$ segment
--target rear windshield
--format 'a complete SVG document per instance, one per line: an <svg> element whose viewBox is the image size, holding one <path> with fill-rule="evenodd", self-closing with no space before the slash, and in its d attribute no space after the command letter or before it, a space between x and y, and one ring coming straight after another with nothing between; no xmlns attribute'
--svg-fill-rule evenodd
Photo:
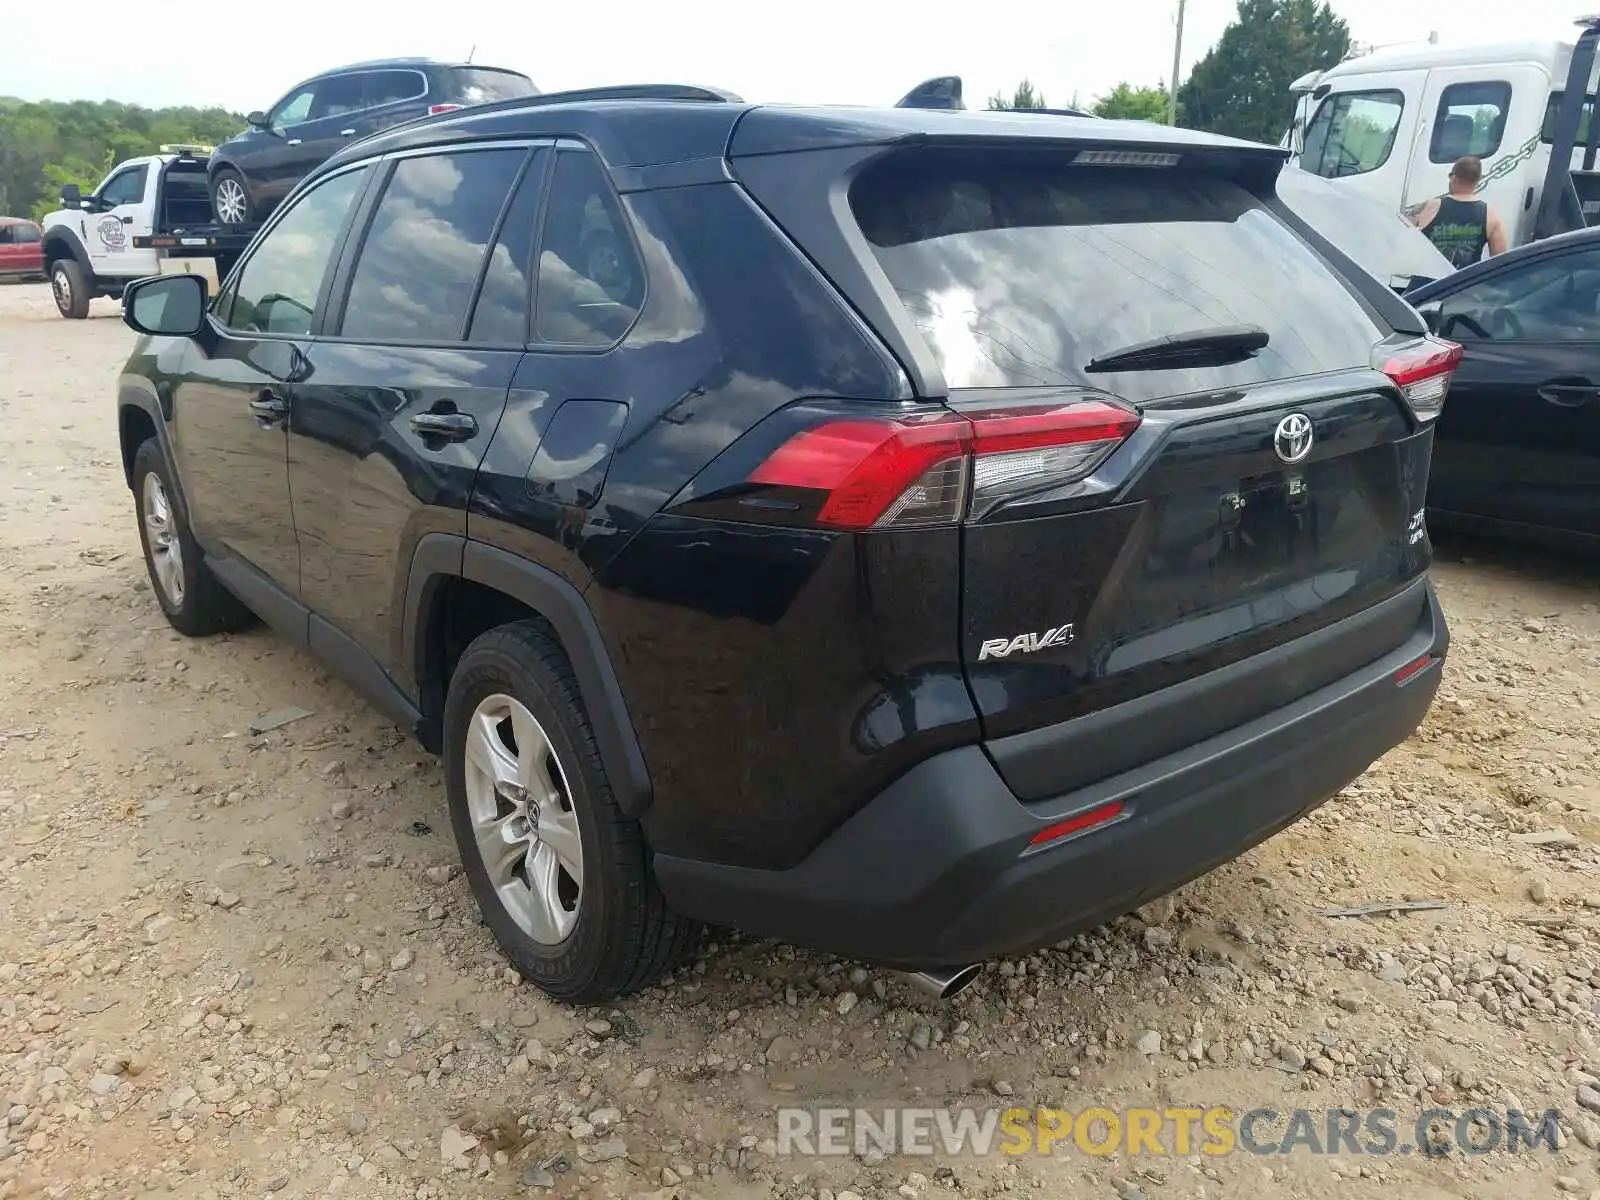
<svg viewBox="0 0 1600 1200"><path fill-rule="evenodd" d="M1092 385L1135 401L1368 364L1383 331L1328 266L1247 190L1223 178L1162 168L1110 168L925 151L899 156L861 175L850 191L855 217L900 299L940 362L951 388ZM1090 360L1133 344L1174 334L1243 324L1262 326L1271 341L1255 358L1225 366L1085 374Z"/></svg>
<svg viewBox="0 0 1600 1200"><path fill-rule="evenodd" d="M468 105L474 105L536 94L537 90L529 78L516 72L483 68L459 68L451 72L456 101Z"/></svg>

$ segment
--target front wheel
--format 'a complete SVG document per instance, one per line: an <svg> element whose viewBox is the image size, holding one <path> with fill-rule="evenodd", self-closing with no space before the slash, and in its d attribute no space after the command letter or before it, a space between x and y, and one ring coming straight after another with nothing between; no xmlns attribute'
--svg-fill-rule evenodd
<svg viewBox="0 0 1600 1200"><path fill-rule="evenodd" d="M140 537L151 585L170 624L181 633L195 637L240 629L252 622L251 612L213 575L191 533L185 514L176 502L176 492L166 460L158 441L153 436L140 445L134 458L133 485L139 519Z"/></svg>
<svg viewBox="0 0 1600 1200"><path fill-rule="evenodd" d="M50 279L53 297L61 316L70 319L83 319L87 317L92 296L88 283L80 266L76 260L68 258L57 260L50 268Z"/></svg>
<svg viewBox="0 0 1600 1200"><path fill-rule="evenodd" d="M212 182L212 206L214 214L220 223L231 226L242 226L248 224L253 216L253 205L243 176L231 168L223 168L218 171Z"/></svg>
<svg viewBox="0 0 1600 1200"><path fill-rule="evenodd" d="M451 679L444 717L444 764L452 825L469 882L492 935L520 972L554 999L575 1003L599 1003L644 987L693 952L701 927L668 909L652 875L641 829L617 807L569 664L560 646L535 622L525 620L489 631L469 645Z"/></svg>

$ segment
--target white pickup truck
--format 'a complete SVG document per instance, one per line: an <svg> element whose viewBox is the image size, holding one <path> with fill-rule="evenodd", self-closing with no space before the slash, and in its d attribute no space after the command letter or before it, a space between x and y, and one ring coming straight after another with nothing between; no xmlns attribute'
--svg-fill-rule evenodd
<svg viewBox="0 0 1600 1200"><path fill-rule="evenodd" d="M62 188L62 208L43 218L43 248L46 270L58 309L64 317L80 319L87 315L90 301L98 296L119 297L125 284L146 276L178 272L207 274L213 290L233 259L247 244L254 230L213 226L206 172L208 147L164 146L159 154L129 159L116 165L90 196L82 196L76 184Z"/></svg>

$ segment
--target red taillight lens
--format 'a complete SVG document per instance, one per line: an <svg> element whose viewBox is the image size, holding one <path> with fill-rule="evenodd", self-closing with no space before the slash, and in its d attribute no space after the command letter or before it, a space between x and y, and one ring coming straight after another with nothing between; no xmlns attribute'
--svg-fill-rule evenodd
<svg viewBox="0 0 1600 1200"><path fill-rule="evenodd" d="M939 523L960 519L965 487L965 463L970 427L964 419L952 413L911 421L837 419L801 433L782 445L749 476L752 483L826 491L828 495L816 519L822 524L845 529L867 529L882 520L904 526Z"/></svg>
<svg viewBox="0 0 1600 1200"><path fill-rule="evenodd" d="M852 418L833 420L804 431L782 444L747 478L754 484L828 492L815 519L821 524L841 529L896 528L957 522L964 516L977 517L1017 495L1079 480L1086 476L1137 428L1140 418L1134 410L1098 399L1045 409L990 410L974 413L945 412L914 419Z"/></svg>
<svg viewBox="0 0 1600 1200"><path fill-rule="evenodd" d="M1452 375L1464 356L1464 348L1459 344L1438 338L1428 337L1401 348L1383 352L1379 369L1392 380L1404 395L1419 419L1430 420L1438 416L1442 408Z"/></svg>
<svg viewBox="0 0 1600 1200"><path fill-rule="evenodd" d="M463 105L452 103L430 104L428 111L428 115L438 115L444 113L461 109Z"/></svg>

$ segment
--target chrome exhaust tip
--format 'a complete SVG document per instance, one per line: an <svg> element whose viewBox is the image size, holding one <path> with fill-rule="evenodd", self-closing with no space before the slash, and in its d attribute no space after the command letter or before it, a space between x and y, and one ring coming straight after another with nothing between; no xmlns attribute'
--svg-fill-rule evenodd
<svg viewBox="0 0 1600 1200"><path fill-rule="evenodd" d="M983 972L983 964L970 964L965 966L937 969L920 972L900 972L901 976L922 993L938 1000L952 999L967 989Z"/></svg>

